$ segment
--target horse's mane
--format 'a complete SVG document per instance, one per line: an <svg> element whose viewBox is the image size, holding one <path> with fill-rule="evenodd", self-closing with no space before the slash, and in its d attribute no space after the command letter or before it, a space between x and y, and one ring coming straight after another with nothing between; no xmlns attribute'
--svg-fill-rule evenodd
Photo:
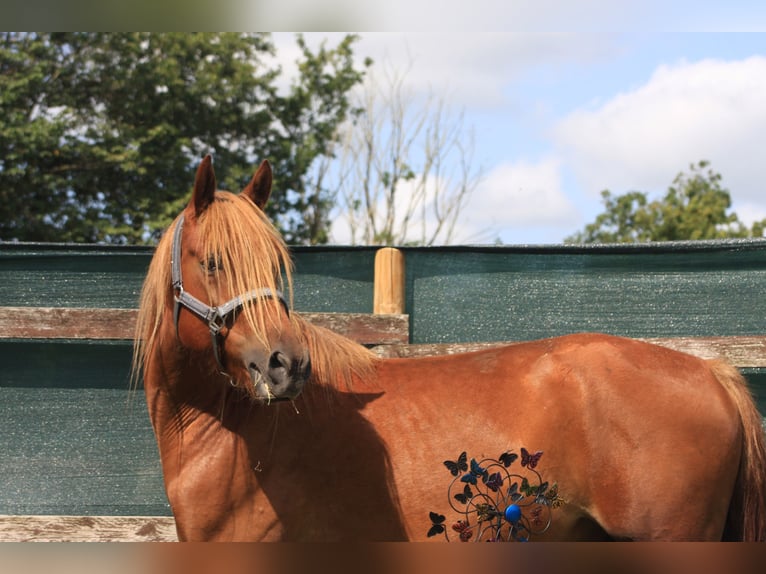
<svg viewBox="0 0 766 574"><path fill-rule="evenodd" d="M298 332L308 346L312 364L310 384L325 385L335 388L350 390L355 378L368 379L372 378L375 363L381 359L368 349L360 344L328 329L311 324L297 313L292 313L292 322Z"/></svg>
<svg viewBox="0 0 766 574"><path fill-rule="evenodd" d="M137 386L148 350L153 348L159 336L159 330L167 303L165 299L172 297L171 278L171 238L178 220L175 220L162 236L156 248L144 281L140 297L133 344L133 356L131 374L131 386Z"/></svg>
<svg viewBox="0 0 766 574"><path fill-rule="evenodd" d="M287 246L266 215L245 196L216 191L216 199L196 220L199 242L195 251L216 258L219 269L224 271L232 295L244 294L259 286L283 291L292 308L292 261ZM173 232L178 224L178 217L160 239L149 267L142 289L135 333L131 381L136 384L147 357L159 342L161 324L172 305L171 256ZM312 383L349 388L354 377L369 374L376 356L361 345L328 330L310 324L297 313L291 312L292 325L308 346L312 362ZM254 333L264 333L267 322L274 320L280 304L277 300L262 300L257 304L245 304L242 313ZM224 302L214 300L214 283L221 278L217 271L206 296L210 305L218 305Z"/></svg>

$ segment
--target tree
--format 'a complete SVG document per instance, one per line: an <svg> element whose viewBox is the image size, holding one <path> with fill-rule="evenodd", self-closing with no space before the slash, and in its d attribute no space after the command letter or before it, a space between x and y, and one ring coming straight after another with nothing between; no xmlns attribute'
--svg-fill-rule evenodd
<svg viewBox="0 0 766 574"><path fill-rule="evenodd" d="M293 86L289 97L280 100L281 125L286 127L286 136L281 143L281 152L295 164L291 171L286 173L276 172L277 180L291 191L280 199L288 202L279 212L278 218L288 243L324 244L329 240L329 211L334 202L334 193L325 187L321 178L322 166L333 159L335 138L339 128L347 117L358 113L358 109L352 107L349 97L350 90L362 81L364 74L353 67L352 44L357 36L348 36L334 50L328 50L323 42L316 54L310 52L302 38L298 35L298 42L304 55L298 66L300 76ZM369 58L364 61L365 69L373 63Z"/></svg>
<svg viewBox="0 0 766 574"><path fill-rule="evenodd" d="M387 69L382 83L372 71L368 73L364 86L354 103L358 111L339 131L336 143L337 161L318 164L317 178L326 181L337 197L337 209L349 224L352 244L417 244L421 245L446 244L453 240L458 215L480 180L480 170L472 166L473 137L464 129L462 114L453 114L443 98L432 94L420 105L404 85L407 72L399 73Z"/></svg>
<svg viewBox="0 0 766 574"><path fill-rule="evenodd" d="M154 241L185 202L199 157L212 152L222 188L241 189L259 159L271 159L275 173L275 191L269 210L288 240L300 244L322 239L322 220L314 230L300 224L313 203L328 200L307 195L307 178L311 165L327 151L330 137L351 112L347 92L364 77L352 62L354 36L348 36L332 49L323 46L314 54L298 35L300 50L299 75L285 94L276 87L281 70L269 62L275 51L268 34L210 33L3 33L0 37L0 240L137 243Z"/></svg>
<svg viewBox="0 0 766 574"><path fill-rule="evenodd" d="M757 222L749 229L740 221L736 213L726 213L731 206L730 192L721 185L722 176L708 168L710 163L704 160L690 166L690 174L679 173L662 200L649 201L647 192L633 191L620 196L613 196L608 189L601 192L605 211L583 230L565 239L566 243L614 243L761 237L766 226L766 220Z"/></svg>

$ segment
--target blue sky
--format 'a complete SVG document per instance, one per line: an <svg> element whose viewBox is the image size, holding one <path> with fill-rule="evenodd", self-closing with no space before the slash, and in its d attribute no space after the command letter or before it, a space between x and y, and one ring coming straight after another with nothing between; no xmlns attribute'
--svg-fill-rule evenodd
<svg viewBox="0 0 766 574"><path fill-rule="evenodd" d="M557 243L593 220L602 209L599 194L602 188L620 194L634 189L662 195L678 172L705 158L723 177L723 185L731 191L734 210L747 222L766 217L766 196L762 184L766 170L763 136L766 131L766 33L637 31L617 28L609 31L541 32L362 32L355 53L410 70L407 76L410 89L416 93L431 89L447 95L451 105L465 111L465 124L475 130L475 161L483 167L484 177L465 210L455 243L502 242L508 244ZM706 2L686 5L700 13L696 26L724 29L743 27L749 23L730 15L715 26L704 21ZM288 70L292 34L275 34L275 39ZM348 242L340 219L332 231L335 243ZM309 41L338 40L339 34L310 33ZM676 6L676 14L683 14L683 7Z"/></svg>

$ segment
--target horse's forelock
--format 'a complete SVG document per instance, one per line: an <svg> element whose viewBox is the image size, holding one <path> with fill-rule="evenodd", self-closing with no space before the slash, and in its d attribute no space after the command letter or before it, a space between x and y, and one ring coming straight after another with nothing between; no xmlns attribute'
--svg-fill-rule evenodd
<svg viewBox="0 0 766 574"><path fill-rule="evenodd" d="M259 208L247 197L226 192L217 192L216 199L198 219L196 229L198 251L201 258L214 258L219 267L214 274L213 283L224 280L228 283L229 297L243 295L255 289L267 288L273 291L283 291L290 302L292 301L292 265L289 252L278 232ZM263 338L266 345L265 334L267 324L276 325L281 303L276 299L247 302L242 310L245 320L255 335ZM219 305L225 302L212 299L212 293L208 291L208 300L211 305Z"/></svg>

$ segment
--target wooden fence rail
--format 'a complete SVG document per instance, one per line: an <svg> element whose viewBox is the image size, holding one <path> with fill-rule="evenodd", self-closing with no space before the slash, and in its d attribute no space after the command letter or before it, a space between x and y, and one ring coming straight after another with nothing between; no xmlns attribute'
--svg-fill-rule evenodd
<svg viewBox="0 0 766 574"><path fill-rule="evenodd" d="M100 309L33 307L0 307L0 339L60 339L129 340L133 339L137 309ZM407 314L321 313L302 313L303 317L315 324L331 329L362 344L374 347L382 357L409 357L466 352L511 343L498 342L433 344L409 344L409 322ZM740 368L766 367L766 336L729 336L716 337L641 338L650 342L705 358L723 358Z"/></svg>
<svg viewBox="0 0 766 574"><path fill-rule="evenodd" d="M0 307L0 339L79 339L102 340L133 340L135 323L138 311L133 309L57 308L47 307ZM360 313L301 313L303 317L313 323L333 330L366 345L399 344L408 343L408 315L376 315Z"/></svg>

